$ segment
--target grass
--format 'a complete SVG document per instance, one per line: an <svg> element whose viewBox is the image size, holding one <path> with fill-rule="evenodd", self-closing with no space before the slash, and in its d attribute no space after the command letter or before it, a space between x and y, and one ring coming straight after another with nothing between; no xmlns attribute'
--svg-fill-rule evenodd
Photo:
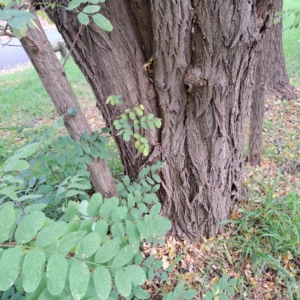
<svg viewBox="0 0 300 300"><path fill-rule="evenodd" d="M287 70L292 84L300 88L300 31L299 27L296 29L285 29L283 33L283 43L286 62ZM284 0L284 4L283 9L284 11L291 10L296 10L300 11L300 0ZM294 15L292 15L289 17L284 19L283 24L284 22L284 28L286 28L293 23Z"/></svg>
<svg viewBox="0 0 300 300"><path fill-rule="evenodd" d="M0 77L0 105L1 109L0 120L0 127L7 127L7 124L19 126L33 126L38 123L42 119L49 121L55 113L55 109L48 96L37 74L33 68L27 68L27 69L19 71L13 73L3 74ZM93 95L84 77L72 59L66 65L66 73L68 78L79 101L84 99L88 100L94 100Z"/></svg>

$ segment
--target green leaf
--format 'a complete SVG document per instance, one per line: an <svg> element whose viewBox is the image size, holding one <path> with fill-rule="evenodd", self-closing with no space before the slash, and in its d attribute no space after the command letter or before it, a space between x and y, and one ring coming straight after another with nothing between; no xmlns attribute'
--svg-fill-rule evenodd
<svg viewBox="0 0 300 300"><path fill-rule="evenodd" d="M133 292L137 299L149 299L150 297L149 293L140 287L136 287L133 291Z"/></svg>
<svg viewBox="0 0 300 300"><path fill-rule="evenodd" d="M120 268L116 270L115 275L115 284L118 291L123 297L127 297L130 295L132 287L132 284L128 276L125 271L121 268Z"/></svg>
<svg viewBox="0 0 300 300"><path fill-rule="evenodd" d="M137 111L136 112L139 116L143 116L143 110L139 107L135 107L137 108L133 108Z"/></svg>
<svg viewBox="0 0 300 300"><path fill-rule="evenodd" d="M60 294L63 290L65 286L65 283L68 270L68 264L66 259L63 255L59 254L55 255L52 255L49 259L47 265L47 287L51 295L56 296Z"/></svg>
<svg viewBox="0 0 300 300"><path fill-rule="evenodd" d="M230 295L235 295L235 290L230 286L226 286L225 289L226 292Z"/></svg>
<svg viewBox="0 0 300 300"><path fill-rule="evenodd" d="M111 260L117 254L119 250L119 246L120 242L119 238L112 239L114 240L109 241L102 246L100 247L95 256L95 262L98 263L104 263Z"/></svg>
<svg viewBox="0 0 300 300"><path fill-rule="evenodd" d="M21 158L26 158L30 156L36 152L40 145L40 144L38 141L37 143L33 143L25 146L19 149L10 157L8 161L17 160L18 160Z"/></svg>
<svg viewBox="0 0 300 300"><path fill-rule="evenodd" d="M91 198L89 201L87 208L87 212L89 216L94 217L98 215L99 213L100 207L103 201L102 195L99 193L95 193Z"/></svg>
<svg viewBox="0 0 300 300"><path fill-rule="evenodd" d="M83 25L88 25L89 23L89 16L87 14L80 12L77 17L78 17L79 22Z"/></svg>
<svg viewBox="0 0 300 300"><path fill-rule="evenodd" d="M67 255L72 248L76 247L82 238L84 237L85 233L84 231L75 231L77 232L72 232L67 234L60 239L58 246L58 251L57 249L58 254Z"/></svg>
<svg viewBox="0 0 300 300"><path fill-rule="evenodd" d="M89 278L90 276L88 267L86 266L84 262L81 262L76 260L71 266L69 273L69 280L71 293L73 297L75 300L79 300L83 297L87 290L89 282Z"/></svg>
<svg viewBox="0 0 300 300"><path fill-rule="evenodd" d="M136 247L133 245L127 245L117 253L112 262L112 266L116 267L120 267L125 265L129 262L136 252Z"/></svg>
<svg viewBox="0 0 300 300"><path fill-rule="evenodd" d="M0 264L0 291L4 291L11 287L14 283L19 273L19 268L20 260L23 254L19 247L14 247L6 250L4 252L1 257Z"/></svg>
<svg viewBox="0 0 300 300"><path fill-rule="evenodd" d="M96 232L92 232L86 236L81 240L76 249L76 257L84 259L91 256L92 255L98 250L100 246L101 240L100 236Z"/></svg>
<svg viewBox="0 0 300 300"><path fill-rule="evenodd" d="M85 13L90 14L98 12L100 10L100 6L98 5L89 5L87 6L83 9L84 14Z"/></svg>
<svg viewBox="0 0 300 300"><path fill-rule="evenodd" d="M117 197L113 197L111 198L106 200L101 207L99 213L102 218L107 218L111 214L113 210L117 208L119 203L119 199Z"/></svg>
<svg viewBox="0 0 300 300"><path fill-rule="evenodd" d="M25 291L29 293L35 291L39 284L42 278L42 274L44 270L44 266L46 259L45 253L38 249L37 249L28 253L25 257L22 268L23 282L23 286Z"/></svg>
<svg viewBox="0 0 300 300"><path fill-rule="evenodd" d="M114 238L118 238L119 237L120 239L124 236L125 232L123 225L120 223L114 223L111 227L110 232L111 230L112 235Z"/></svg>
<svg viewBox="0 0 300 300"><path fill-rule="evenodd" d="M156 235L157 237L161 237L165 235L167 231L171 229L171 224L170 220L164 217L158 217L154 219L151 219L150 221L150 225L152 233Z"/></svg>
<svg viewBox="0 0 300 300"><path fill-rule="evenodd" d="M15 213L13 206L9 205L5 205L5 206L1 208L0 213L0 243L1 243L9 239L12 234L15 227L16 218Z"/></svg>
<svg viewBox="0 0 300 300"><path fill-rule="evenodd" d="M25 207L24 212L28 214L34 211L40 210L38 211L40 211L44 209L47 205L48 204L42 203L35 203L37 204L32 204Z"/></svg>
<svg viewBox="0 0 300 300"><path fill-rule="evenodd" d="M136 118L135 113L131 111L129 114L129 116L131 120L135 120Z"/></svg>
<svg viewBox="0 0 300 300"><path fill-rule="evenodd" d="M130 136L131 138L130 133L129 135L126 131L123 135L124 142L125 140L126 142L130 141Z"/></svg>
<svg viewBox="0 0 300 300"><path fill-rule="evenodd" d="M101 300L104 300L108 298L111 292L111 288L112 284L111 276L109 272L106 267L101 266L97 266L94 273L94 284L96 292L98 296Z"/></svg>
<svg viewBox="0 0 300 300"><path fill-rule="evenodd" d="M45 216L43 212L39 211L34 211L25 217L21 222L17 228L16 232L15 233L15 238L18 244L23 244L27 243L32 240L35 236L37 232L42 226L44 222L45 218Z"/></svg>
<svg viewBox="0 0 300 300"><path fill-rule="evenodd" d="M203 298L203 300L213 300L213 296L211 292L209 291L208 290Z"/></svg>
<svg viewBox="0 0 300 300"><path fill-rule="evenodd" d="M134 265L130 265L125 268L125 270L129 278L135 286L136 285L142 285L144 284L146 280L146 276L145 272L141 267Z"/></svg>
<svg viewBox="0 0 300 300"><path fill-rule="evenodd" d="M142 239L146 239L150 237L152 235L151 232L149 225L150 224L148 224L143 221L138 221L137 223L137 227L140 233Z"/></svg>
<svg viewBox="0 0 300 300"><path fill-rule="evenodd" d="M65 166L65 156L63 154L59 154L56 156L56 160L58 163L59 164L62 166Z"/></svg>
<svg viewBox="0 0 300 300"><path fill-rule="evenodd" d="M139 232L135 224L133 224L133 223L126 220L126 232L129 237L133 239L140 240L140 237Z"/></svg>
<svg viewBox="0 0 300 300"><path fill-rule="evenodd" d="M24 160L12 160L14 161L10 161L4 165L3 170L4 172L15 171L19 171L26 170L30 167L29 163Z"/></svg>
<svg viewBox="0 0 300 300"><path fill-rule="evenodd" d="M95 225L93 230L98 233L102 241L103 241L106 235L107 235L108 229L108 225L106 221L102 220L101 220L99 221L95 224Z"/></svg>
<svg viewBox="0 0 300 300"><path fill-rule="evenodd" d="M49 245L58 240L58 238L64 235L68 229L68 225L66 222L60 221L56 221L41 230L38 235L37 240L37 245L42 248L49 246Z"/></svg>
<svg viewBox="0 0 300 300"><path fill-rule="evenodd" d="M16 193L15 192L13 187L5 187L1 189L0 190L0 194L3 194L7 196L11 199L14 200L18 200L18 197Z"/></svg>
<svg viewBox="0 0 300 300"><path fill-rule="evenodd" d="M113 27L110 21L102 15L98 13L92 16L92 17L95 23L102 29L109 32L113 30Z"/></svg>
<svg viewBox="0 0 300 300"><path fill-rule="evenodd" d="M112 221L117 222L123 219L124 219L128 212L128 209L125 207L117 207L113 212L111 216L112 220Z"/></svg>
<svg viewBox="0 0 300 300"><path fill-rule="evenodd" d="M152 177L157 183L160 183L161 181L160 177L156 174L153 174Z"/></svg>
<svg viewBox="0 0 300 300"><path fill-rule="evenodd" d="M157 128L161 128L162 124L161 120L157 118L155 118L154 123Z"/></svg>
<svg viewBox="0 0 300 300"><path fill-rule="evenodd" d="M150 213L151 217L155 217L158 216L161 210L161 204L159 203L157 203L151 207Z"/></svg>
<svg viewBox="0 0 300 300"><path fill-rule="evenodd" d="M150 256L145 260L144 265L146 267L150 267L153 263L155 259L153 256Z"/></svg>
<svg viewBox="0 0 300 300"><path fill-rule="evenodd" d="M128 204L128 208L133 208L135 205L135 200L133 195L132 194L128 194L127 199Z"/></svg>
<svg viewBox="0 0 300 300"><path fill-rule="evenodd" d="M183 291L182 297L185 299L190 300L188 299L193 299L198 293L196 290L190 289L188 290L184 292Z"/></svg>
<svg viewBox="0 0 300 300"><path fill-rule="evenodd" d="M228 296L227 295L223 293L219 293L218 295L220 299L221 300L229 300Z"/></svg>

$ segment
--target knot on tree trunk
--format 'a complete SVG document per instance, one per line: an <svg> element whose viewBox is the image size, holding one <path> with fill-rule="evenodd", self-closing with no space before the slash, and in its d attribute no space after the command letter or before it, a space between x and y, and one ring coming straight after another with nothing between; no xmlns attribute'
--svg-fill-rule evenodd
<svg viewBox="0 0 300 300"><path fill-rule="evenodd" d="M195 87L199 87L205 85L206 81L205 77L204 79L203 77L201 69L198 67L193 67L195 68L190 67L188 68L187 69L184 78L184 84L188 86L189 87L188 90L189 93L193 92L193 91Z"/></svg>

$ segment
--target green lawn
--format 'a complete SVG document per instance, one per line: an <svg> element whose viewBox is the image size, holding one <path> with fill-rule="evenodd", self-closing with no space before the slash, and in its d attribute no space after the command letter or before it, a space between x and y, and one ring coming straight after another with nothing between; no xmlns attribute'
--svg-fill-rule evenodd
<svg viewBox="0 0 300 300"><path fill-rule="evenodd" d="M288 25L292 25L294 18L294 13L287 18L284 19L284 24L283 41L287 70L290 77L290 82L300 88L300 27L292 29L286 29ZM291 10L296 10L300 11L300 0L284 0L284 11Z"/></svg>
<svg viewBox="0 0 300 300"><path fill-rule="evenodd" d="M50 119L54 115L55 110L54 106L48 96L37 74L33 68L28 68L12 73L2 74L0 77L0 105L1 109L0 120L0 127L10 126L8 125L26 126L33 124L40 118ZM89 87L84 77L71 58L66 65L66 72L69 80L78 99L94 99Z"/></svg>

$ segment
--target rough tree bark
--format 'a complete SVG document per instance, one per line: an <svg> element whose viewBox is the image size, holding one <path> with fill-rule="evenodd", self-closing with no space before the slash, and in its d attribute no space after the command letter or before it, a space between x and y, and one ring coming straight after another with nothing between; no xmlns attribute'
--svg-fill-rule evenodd
<svg viewBox="0 0 300 300"><path fill-rule="evenodd" d="M240 195L241 181L242 154L244 135L244 123L250 103L254 82L255 67L258 57L258 46L272 19L272 13L278 0L237 0L233 1L173 0L130 0L126 1L108 0L102 5L101 12L112 21L114 29L110 34L101 30L92 22L81 31L76 42L72 56L88 80L97 98L97 104L108 123L115 114L114 108L105 104L106 97L112 94L121 94L127 109L143 103L145 111L163 119L163 127L161 131L146 132L153 151L161 150L161 159L168 164L162 172L162 189L160 193L164 214L173 221L173 232L179 236L196 239L201 235L212 236L220 230L215 225L228 217L233 203ZM68 5L68 0L58 0L59 6L47 11L70 48L80 28L75 13L61 8ZM140 168L146 161L136 153L133 144L117 139L126 172L132 177L136 177ZM153 59L153 84L142 66L152 55ZM53 0L44 0L45 5Z"/></svg>
<svg viewBox="0 0 300 300"><path fill-rule="evenodd" d="M263 43L260 58L258 61L255 79L255 88L253 92L250 120L249 145L248 156L248 162L252 165L259 165L261 161L262 143L262 133L264 114L264 109L265 97L273 95L278 98L286 99L290 100L295 98L295 92L294 87L289 84L289 79L286 68L283 50L282 37L282 20L276 24L272 24L270 30L268 31L263 39ZM283 1L280 0L276 8L276 12L282 12Z"/></svg>
<svg viewBox="0 0 300 300"><path fill-rule="evenodd" d="M23 37L20 41L30 59L40 78L59 115L64 115L64 121L67 131L73 139L78 140L84 132L91 133L91 130L84 115L80 109L80 106L72 89L67 79L64 69L58 60L48 40L42 27L37 17L35 21L40 29L35 29L29 28L26 37ZM91 176L91 181L96 191L101 192L106 198L117 194L116 188L111 175L106 164L103 160L93 158L92 164L88 166ZM67 115L67 111L69 107L74 107L80 110L76 116ZM30 10L34 15L34 8Z"/></svg>
<svg viewBox="0 0 300 300"><path fill-rule="evenodd" d="M294 87L289 84L289 79L286 68L284 54L283 50L282 35L282 18L278 23L273 25L267 34L265 38L264 45L263 49L266 63L266 85L268 92L278 98L290 100L296 98ZM281 0L275 11L282 12L283 0Z"/></svg>

